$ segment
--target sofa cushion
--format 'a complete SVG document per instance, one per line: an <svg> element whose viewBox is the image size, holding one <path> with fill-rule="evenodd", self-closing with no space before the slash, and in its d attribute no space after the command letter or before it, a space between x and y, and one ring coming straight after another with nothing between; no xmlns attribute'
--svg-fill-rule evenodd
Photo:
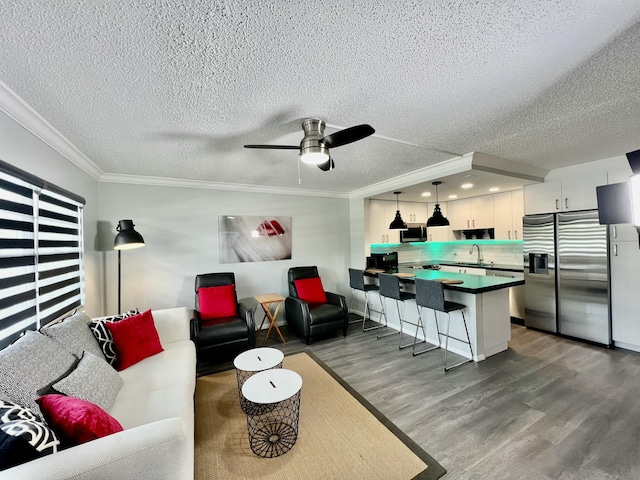
<svg viewBox="0 0 640 480"><path fill-rule="evenodd" d="M309 278L294 280L295 287L299 298L309 303L326 303L327 299L320 277L313 277Z"/></svg>
<svg viewBox="0 0 640 480"><path fill-rule="evenodd" d="M210 287L203 287L198 289L198 300L199 310L201 321L235 316L237 313L237 305L235 293L235 284Z"/></svg>
<svg viewBox="0 0 640 480"><path fill-rule="evenodd" d="M9 399L39 414L40 411L35 401L43 392L47 392L51 385L64 376L74 367L77 361L75 356L63 348L52 339L38 332L28 331L12 344L0 351L0 387Z"/></svg>
<svg viewBox="0 0 640 480"><path fill-rule="evenodd" d="M87 352L85 352L82 358L73 371L67 376L61 380L53 384L53 388L58 392L96 404L106 411L110 410L122 385L123 381L119 374L104 359L100 353L100 357Z"/></svg>
<svg viewBox="0 0 640 480"><path fill-rule="evenodd" d="M105 358L110 365L114 366L116 362L116 354L112 337L105 324L119 321L126 318L139 314L138 308L117 315L93 319L92 319L89 325L92 332L98 343Z"/></svg>
<svg viewBox="0 0 640 480"><path fill-rule="evenodd" d="M150 309L140 314L114 323L107 323L106 326L112 336L116 354L116 366L117 370L123 370L130 366L135 364L148 357L163 351Z"/></svg>
<svg viewBox="0 0 640 480"><path fill-rule="evenodd" d="M81 358L84 351L92 352L92 354L102 356L102 351L89 327L91 320L84 312L79 311L57 323L46 327L41 330L45 335L53 339L68 351L74 354L77 358Z"/></svg>
<svg viewBox="0 0 640 480"><path fill-rule="evenodd" d="M57 394L50 394L36 399L48 423L64 440L66 446L71 446L83 443L115 433L122 431L123 429L119 422L97 405L78 398Z"/></svg>
<svg viewBox="0 0 640 480"><path fill-rule="evenodd" d="M0 400L0 471L58 451L60 441L54 431L50 428L31 410L13 402Z"/></svg>

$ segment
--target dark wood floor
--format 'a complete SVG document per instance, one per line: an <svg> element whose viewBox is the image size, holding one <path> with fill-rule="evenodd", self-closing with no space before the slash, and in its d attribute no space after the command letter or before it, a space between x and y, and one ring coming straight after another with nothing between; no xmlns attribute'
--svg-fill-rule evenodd
<svg viewBox="0 0 640 480"><path fill-rule="evenodd" d="M445 373L442 367L442 350L436 350L413 358L409 349L399 351L397 335L377 340L375 331L363 333L359 324L352 324L346 339L339 333L316 341L309 347L282 329L288 341L284 346L272 335L267 345L281 349L287 354L308 348L312 351L448 470L445 479L522 479L533 480L640 479L640 354L616 349L607 349L549 335L513 325L509 350L479 363L470 363ZM230 368L230 363L216 369Z"/></svg>

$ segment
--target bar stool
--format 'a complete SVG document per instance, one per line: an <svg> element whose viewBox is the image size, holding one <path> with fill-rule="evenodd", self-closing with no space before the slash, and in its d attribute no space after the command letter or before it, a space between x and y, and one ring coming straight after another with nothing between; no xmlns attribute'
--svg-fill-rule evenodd
<svg viewBox="0 0 640 480"><path fill-rule="evenodd" d="M413 343L402 345L403 324L408 323L411 325L417 325L403 319L404 307L404 300L415 299L415 294L410 292L401 291L398 277L390 274L381 273L378 275L381 300L382 311L385 321L385 327L389 326L388 325L385 305L383 300L386 298L390 298L395 300L400 324L399 339L399 350L413 345ZM378 338L383 338L383 337L395 334L396 332L386 334L381 336L378 331ZM403 302L403 310L401 315L399 303Z"/></svg>
<svg viewBox="0 0 640 480"><path fill-rule="evenodd" d="M378 328L377 326L365 328L365 324L367 319L367 309L369 312L369 318L371 321L371 307L369 306L368 293L371 291L378 291L379 287L374 284L366 284L364 281L364 270L349 268L350 285L352 289L349 307L349 312L351 312L354 296L356 291L362 291L364 294L364 313L362 321L362 330L366 332ZM361 320L353 320L348 323L356 323Z"/></svg>
<svg viewBox="0 0 640 480"><path fill-rule="evenodd" d="M418 313L418 324L416 327L416 333L414 337L413 354L415 356L430 351L441 348L440 341L440 333L437 316L436 314L435 322L437 333L438 345L432 346L416 352L417 336L418 328L422 327L426 344L427 333L426 322L422 319L422 313L423 307L432 308L430 300L432 293L426 280L416 278L415 283L416 301L416 305Z"/></svg>
<svg viewBox="0 0 640 480"><path fill-rule="evenodd" d="M445 372L466 363L473 361L473 353L466 321L463 310L467 306L458 303L445 300L444 295L444 287L442 283L437 281L421 279L416 279L415 282L417 302L420 306L432 309L436 320L436 327L438 331L438 339L440 343L440 336L445 336L444 363L444 368ZM470 352L470 358L449 367L447 365L448 342L449 338L468 344ZM460 310L467 339L467 341L450 335L450 327L451 319L450 312ZM448 319L446 333L441 333L438 326L437 319L437 311L447 313ZM419 317L419 323L422 318Z"/></svg>

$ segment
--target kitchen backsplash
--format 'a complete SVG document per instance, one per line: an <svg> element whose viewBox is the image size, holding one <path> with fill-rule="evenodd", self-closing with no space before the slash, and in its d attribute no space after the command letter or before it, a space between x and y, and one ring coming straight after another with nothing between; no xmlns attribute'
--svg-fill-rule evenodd
<svg viewBox="0 0 640 480"><path fill-rule="evenodd" d="M370 249L371 253L398 252L398 260L400 264L410 264L421 265L442 262L461 262L476 263L478 258L478 250L472 245L476 244L480 247L481 257L485 263L493 262L499 265L510 265L518 267L523 267L523 250L522 241L490 240L461 240L448 242L423 242L396 244L371 244ZM470 253L472 246L474 250Z"/></svg>

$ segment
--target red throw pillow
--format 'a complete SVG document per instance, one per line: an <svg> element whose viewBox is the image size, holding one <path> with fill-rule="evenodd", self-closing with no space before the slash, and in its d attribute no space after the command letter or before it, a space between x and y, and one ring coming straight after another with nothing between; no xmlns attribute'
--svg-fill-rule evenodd
<svg viewBox="0 0 640 480"><path fill-rule="evenodd" d="M120 371L150 356L154 355L163 351L155 325L151 310L148 310L140 314L112 323L105 323L105 327L108 329L112 336L116 353L116 369Z"/></svg>
<svg viewBox="0 0 640 480"><path fill-rule="evenodd" d="M200 318L203 320L208 320L227 317L236 316L237 312L237 307L235 293L235 284L231 284L220 286L198 288L198 298Z"/></svg>
<svg viewBox="0 0 640 480"><path fill-rule="evenodd" d="M299 298L309 303L326 303L327 299L320 277L313 277L304 279L294 280L295 287Z"/></svg>
<svg viewBox="0 0 640 480"><path fill-rule="evenodd" d="M55 432L65 439L68 445L77 445L124 430L121 424L100 407L90 402L74 397L57 394L51 394L40 397L36 400L47 422Z"/></svg>

